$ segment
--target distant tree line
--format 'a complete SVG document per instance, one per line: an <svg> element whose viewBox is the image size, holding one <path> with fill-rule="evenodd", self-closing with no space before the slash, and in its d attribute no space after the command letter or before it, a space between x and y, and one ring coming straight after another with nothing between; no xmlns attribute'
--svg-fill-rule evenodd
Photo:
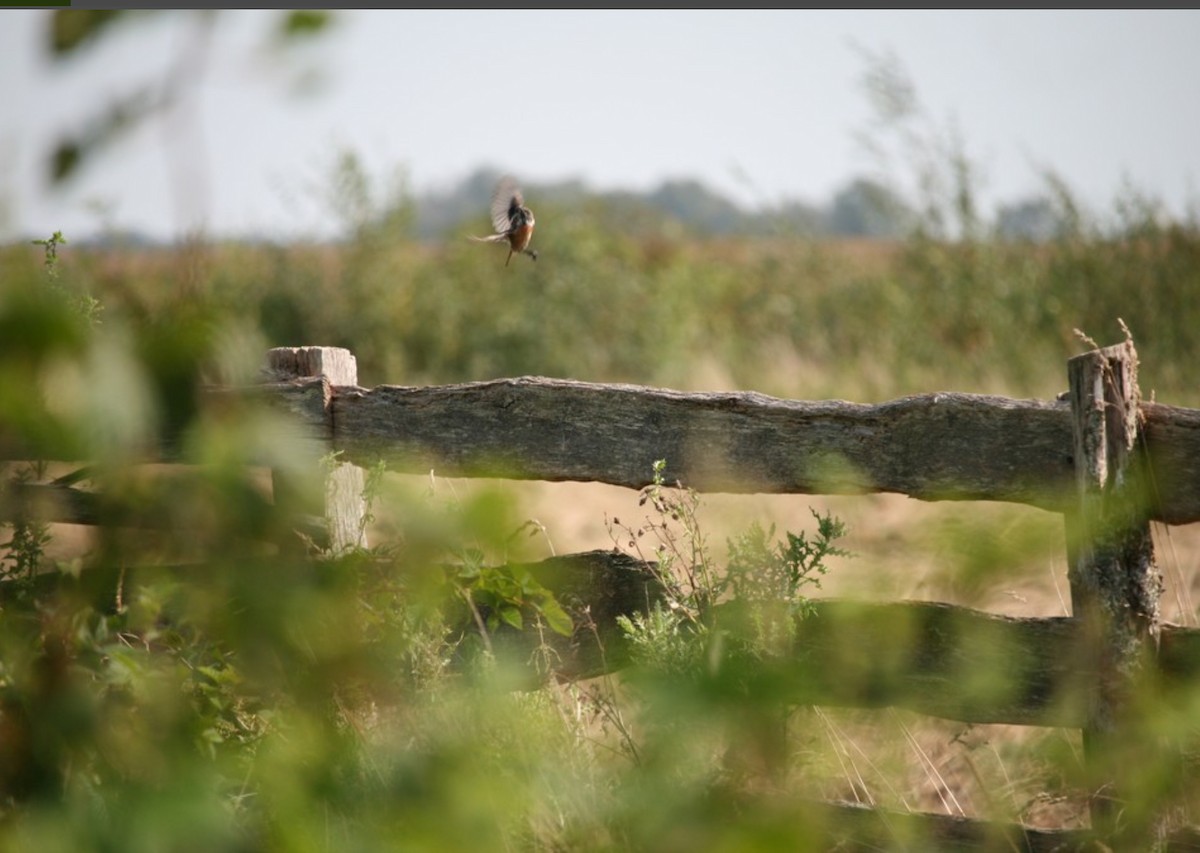
<svg viewBox="0 0 1200 853"><path fill-rule="evenodd" d="M687 233L698 235L780 235L833 236L897 239L910 235L919 224L919 214L896 192L872 178L855 177L822 205L793 200L770 208L749 210L694 179L668 179L649 192L590 190L579 180L526 184L526 196L543 207L588 205L618 230L643 231L648 222L658 229L672 223ZM416 234L423 239L439 239L481 218L500 171L487 167L478 169L449 190L429 191L412 199ZM1028 198L999 208L994 222L996 235L1008 239L1044 240L1053 238L1063 226L1059 212L1049 199Z"/></svg>

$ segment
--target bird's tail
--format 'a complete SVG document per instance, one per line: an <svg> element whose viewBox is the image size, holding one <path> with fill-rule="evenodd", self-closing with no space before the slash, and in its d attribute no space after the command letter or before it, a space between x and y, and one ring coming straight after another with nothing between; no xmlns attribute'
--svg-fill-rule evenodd
<svg viewBox="0 0 1200 853"><path fill-rule="evenodd" d="M478 242L493 243L507 241L507 236L503 234L496 234L483 237L479 237L468 235L468 239Z"/></svg>

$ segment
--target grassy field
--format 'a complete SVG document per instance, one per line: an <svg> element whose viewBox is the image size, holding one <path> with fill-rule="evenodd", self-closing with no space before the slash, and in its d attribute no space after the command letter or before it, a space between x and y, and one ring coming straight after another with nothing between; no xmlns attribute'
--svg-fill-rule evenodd
<svg viewBox="0 0 1200 853"><path fill-rule="evenodd" d="M367 231L342 246L196 246L173 250L91 250L66 253L74 283L99 298L110 316L138 322L169 315L180 306L236 318L270 345L345 345L357 354L362 383L424 384L532 374L688 388L733 387L808 399L831 397L868 401L933 390L993 391L1016 397L1048 397L1064 388L1066 359L1086 348L1074 334L1077 328L1101 343L1120 341L1119 317L1129 325L1143 358L1143 386L1180 405L1196 404L1195 384L1182 373L1196 344L1197 237L1179 225L1131 224L1118 238L1082 233L1042 245L988 241L944 243L918 237L899 243L772 238L708 240L688 237L663 226L660 233L637 237L602 231L602 220L577 211L546 211L538 236L542 260L503 266L503 251L467 242L467 228L440 244L415 244L398 233ZM19 247L5 251L4 266L19 279L36 276L39 254Z"/></svg>
<svg viewBox="0 0 1200 853"><path fill-rule="evenodd" d="M430 568L445 561L477 566L613 546L612 518L646 512L632 491L588 484L505 483L385 474L375 488L370 554L333 562L306 554L261 480L263 458L306 490L315 484L262 413L200 404L202 384L250 381L270 345L342 345L357 354L361 385L444 383L531 374L702 390L755 390L783 397L871 402L946 389L1048 399L1066 387L1066 359L1085 350L1076 328L1104 345L1121 341L1124 319L1139 347L1142 391L1168 404L1200 406L1192 368L1200 330L1200 233L1127 210L1117 234L1078 226L1049 244L912 239L891 243L774 238L706 240L654 222L639 236L603 228L603 211L538 209L537 264L466 242L467 228L441 244L418 244L390 226L366 227L340 245L190 245L168 249L62 248L51 265L42 246L0 249L0 447L31 446L47 458L99 460L80 481L115 499L101 528L17 525L2 567L10 583L0 624L0 845L8 849L381 849L403 838L414 849L604 849L816 849L796 804L804 795L1061 827L1086 824L1078 731L963 725L905 713L802 708L787 713L784 772L765 772L736 748L741 717L700 697L615 678L515 695L482 663L474 677L455 674L450 659L480 643L480 632L447 639L448 611L485 595L501 609L516 596L500 577L465 573L448 583ZM1062 519L1040 510L997 504L929 504L897 496L836 497L700 495L695 518L715 567L729 563L730 542L753 523L812 533L812 508L845 522L848 557L831 557L816 596L948 601L1012 615L1064 615L1068 599ZM1200 568L1200 529L1155 529L1167 619L1195 626ZM53 595L38 594L33 575L53 565L83 577L95 568L202 561L205 571L119 585L106 605L80 598L68 581ZM178 439L183 467L151 477L138 461L167 434ZM74 469L8 464L7 476L46 480ZM1195 793L1188 786L1152 795L1185 813ZM167 519L169 534L129 533L142 520Z"/></svg>

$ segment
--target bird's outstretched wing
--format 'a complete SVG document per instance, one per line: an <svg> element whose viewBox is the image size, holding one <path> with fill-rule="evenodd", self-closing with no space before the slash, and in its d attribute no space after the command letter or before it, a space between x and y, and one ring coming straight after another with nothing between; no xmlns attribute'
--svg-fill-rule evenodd
<svg viewBox="0 0 1200 853"><path fill-rule="evenodd" d="M522 193L513 176L505 175L499 181L492 197L491 212L492 224L497 234L505 234L514 227L516 218L524 204Z"/></svg>

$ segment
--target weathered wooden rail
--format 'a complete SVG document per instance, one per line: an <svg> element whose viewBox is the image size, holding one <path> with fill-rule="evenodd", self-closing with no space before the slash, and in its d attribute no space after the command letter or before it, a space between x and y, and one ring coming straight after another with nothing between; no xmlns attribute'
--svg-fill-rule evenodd
<svg viewBox="0 0 1200 853"><path fill-rule="evenodd" d="M813 602L813 612L798 622L792 652L779 660L770 675L775 692L793 704L870 708L896 707L969 723L994 723L1082 728L1088 723L1088 693L1097 673L1088 661L1094 641L1073 617L1012 617L939 602L876 603L826 599ZM522 566L576 612L589 612L596 628L584 627L569 639L529 635L512 650L512 661L528 661L536 644L550 641L558 655L560 676L573 679L593 677L626 666L629 655L614 621L617 615L643 611L662 594L652 568L618 552L596 551L584 554L566 555ZM1166 699L1175 687L1200 680L1200 630L1164 624L1160 637L1153 688ZM539 677L530 664L530 679Z"/></svg>
<svg viewBox="0 0 1200 853"><path fill-rule="evenodd" d="M1062 512L1076 501L1071 404L956 393L923 394L877 405L833 401L811 402L784 400L755 393L697 393L530 377L432 387L338 387L319 376L264 385L262 389L300 417L300 422L351 461L386 460L392 470L426 474L432 467L447 476L598 482L635 488L648 485L654 460L667 459L666 477L702 492L819 494L899 493L923 500L991 500L1017 502ZM1143 402L1144 434L1158 500L1150 509L1151 519L1177 525L1200 520L1200 411Z"/></svg>
<svg viewBox="0 0 1200 853"><path fill-rule="evenodd" d="M1053 402L951 393L919 395L877 405L783 400L753 393L695 393L528 377L436 387L358 387L353 355L335 348L283 348L270 351L267 381L250 389L214 389L213 394L257 395L287 412L299 435L344 460L329 477L325 513L335 548L363 545L360 466L385 459L391 471L456 476L596 482L639 488L649 485L654 460L667 459L666 478L702 492L828 494L899 493L923 500L995 500L1031 505L1064 515L1074 614L1058 618L1007 618L947 604L916 602L881 604L823 601L797 627L794 647L765 673L782 702L863 707L899 707L967 722L1082 728L1089 757L1096 761L1136 727L1130 697L1139 691L1173 702L1174 687L1200 677L1200 631L1160 623L1157 602L1160 586L1148 523L1182 524L1200 521L1200 411L1144 402L1137 393L1135 352L1129 341L1070 360L1068 393ZM641 611L661 593L653 568L619 553L601 551L560 557L525 567L594 623L557 642L561 678L583 678L622 667L629 661L615 617ZM67 486L26 486L29 497L45 497L61 520L89 520L90 497ZM1118 839L1120 789L1106 783L1095 790L1092 821L1099 836ZM1047 849L1012 827L1017 849ZM531 637L508 636L525 661ZM956 822L948 832L976 836Z"/></svg>

